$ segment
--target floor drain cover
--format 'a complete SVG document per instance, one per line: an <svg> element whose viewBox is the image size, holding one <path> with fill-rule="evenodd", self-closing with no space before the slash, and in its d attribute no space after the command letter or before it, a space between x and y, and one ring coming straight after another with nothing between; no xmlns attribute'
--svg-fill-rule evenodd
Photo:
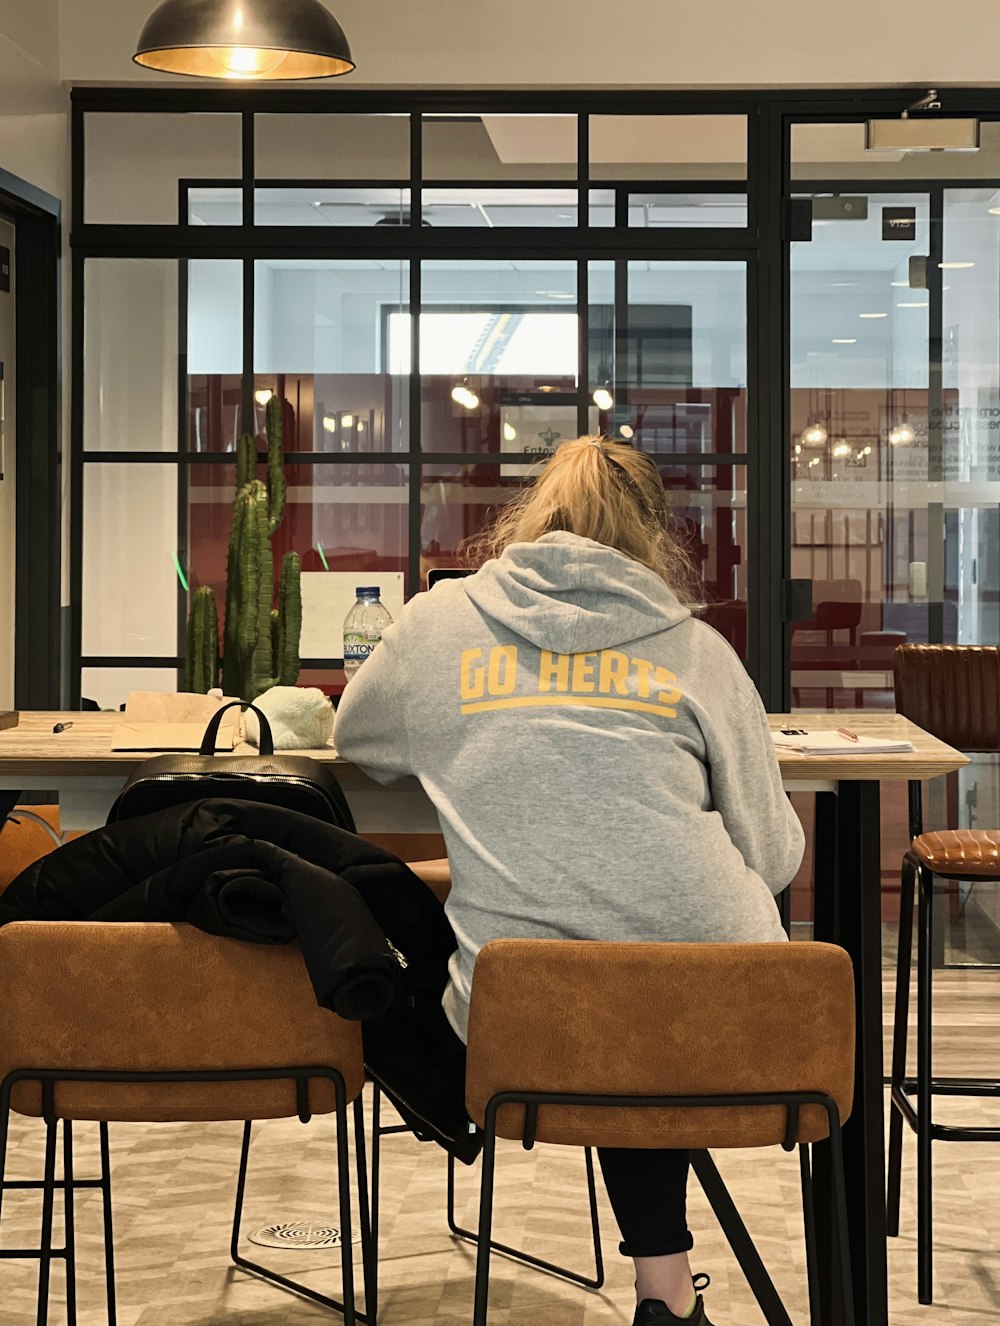
<svg viewBox="0 0 1000 1326"><path fill-rule="evenodd" d="M304 1221L273 1223L248 1235L250 1241L261 1246L302 1250L317 1250L340 1247L342 1242L339 1228L327 1224ZM360 1243L360 1233L353 1237L353 1243Z"/></svg>

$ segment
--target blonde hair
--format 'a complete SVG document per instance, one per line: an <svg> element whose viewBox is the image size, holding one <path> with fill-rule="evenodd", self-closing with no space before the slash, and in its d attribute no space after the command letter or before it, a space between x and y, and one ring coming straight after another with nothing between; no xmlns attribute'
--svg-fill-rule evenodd
<svg viewBox="0 0 1000 1326"><path fill-rule="evenodd" d="M464 551L476 563L499 555L511 543L536 541L545 534L559 530L573 533L615 549L658 574L685 605L696 606L695 569L679 540L671 530L672 520L660 474L650 456L626 443L602 437L584 436L561 444L545 462L537 479L502 508L486 531L469 541Z"/></svg>

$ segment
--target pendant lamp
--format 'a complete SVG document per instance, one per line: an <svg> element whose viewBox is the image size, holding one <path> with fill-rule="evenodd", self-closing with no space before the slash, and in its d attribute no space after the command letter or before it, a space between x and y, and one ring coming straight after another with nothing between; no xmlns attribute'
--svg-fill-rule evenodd
<svg viewBox="0 0 1000 1326"><path fill-rule="evenodd" d="M146 67L170 73L233 80L292 80L327 77L347 73L355 68L346 36L334 17L319 0L164 0L148 18L139 37L134 61Z"/></svg>

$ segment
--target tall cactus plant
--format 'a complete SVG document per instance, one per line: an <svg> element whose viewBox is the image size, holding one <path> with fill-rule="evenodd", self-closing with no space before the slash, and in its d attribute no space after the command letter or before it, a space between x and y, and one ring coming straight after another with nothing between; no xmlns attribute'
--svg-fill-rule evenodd
<svg viewBox="0 0 1000 1326"><path fill-rule="evenodd" d="M298 676L301 621L300 561L296 552L286 552L281 564L277 606L273 607L275 586L271 537L283 522L286 494L283 454L284 401L274 394L267 403L265 424L268 445L267 484L257 479L256 442L248 434L240 437L237 449L237 484L229 538L222 662L222 686L225 694L252 700L273 685L293 685ZM195 594L188 626L186 686L205 692L218 682L217 642L213 656L204 623L210 611L218 626L214 594L205 586Z"/></svg>
<svg viewBox="0 0 1000 1326"><path fill-rule="evenodd" d="M215 594L209 586L202 586L194 593L188 622L184 676L184 690L205 693L218 684L219 665L218 620Z"/></svg>

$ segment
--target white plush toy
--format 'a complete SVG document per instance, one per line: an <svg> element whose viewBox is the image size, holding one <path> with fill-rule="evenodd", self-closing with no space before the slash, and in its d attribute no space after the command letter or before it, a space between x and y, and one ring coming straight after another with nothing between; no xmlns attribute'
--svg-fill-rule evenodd
<svg viewBox="0 0 1000 1326"><path fill-rule="evenodd" d="M270 725L275 749L317 749L325 746L333 731L334 711L329 699L319 688L303 688L291 686L276 686L263 693L253 702L266 716ZM252 710L246 710L244 719L246 739L252 745L259 746L259 722Z"/></svg>

